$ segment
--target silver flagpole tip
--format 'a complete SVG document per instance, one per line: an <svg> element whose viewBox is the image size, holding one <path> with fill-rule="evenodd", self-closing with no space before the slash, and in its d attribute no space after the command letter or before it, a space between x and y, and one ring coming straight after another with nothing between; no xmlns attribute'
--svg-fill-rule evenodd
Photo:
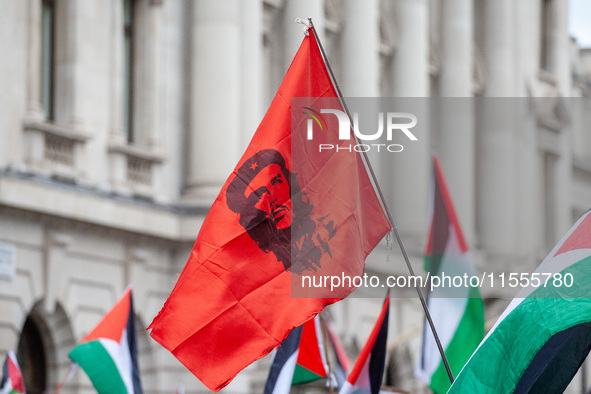
<svg viewBox="0 0 591 394"><path fill-rule="evenodd" d="M308 31L311 26L310 22L307 20L299 18L296 18L295 21L296 23L304 25L304 33L307 37L309 34L309 32Z"/></svg>

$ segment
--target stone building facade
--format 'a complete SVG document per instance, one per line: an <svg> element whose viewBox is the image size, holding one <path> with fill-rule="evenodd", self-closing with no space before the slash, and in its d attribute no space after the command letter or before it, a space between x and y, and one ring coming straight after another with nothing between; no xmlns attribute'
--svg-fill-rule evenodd
<svg viewBox="0 0 591 394"><path fill-rule="evenodd" d="M531 271L579 215L591 207L591 110L586 98L591 92L591 52L579 49L567 33L567 0L394 0L0 0L0 47L5 49L0 62L0 136L0 355L13 348L18 353L31 393L50 393L69 368L68 352L115 302L128 284L133 284L138 328L146 327L163 304L185 262L209 206L248 143L302 39L302 26L292 22L297 17L312 17L345 96L437 98L417 144L400 154L377 156L374 168L416 270L420 271L426 228L431 150L438 151L463 229L479 269L507 269L518 263ZM426 390L411 374L423 319L416 298L398 291L392 304L389 339L390 380L397 386L414 392ZM173 356L139 330L140 369L146 393L171 393L182 382L188 394L207 391ZM379 299L354 297L327 309L352 357L364 342L380 309ZM508 127L504 116L488 122L485 113L468 110L458 123L445 98L511 98L529 104L527 113L518 115L520 128ZM368 260L368 272L379 275L406 274L405 264L396 248L389 252L385 241ZM230 393L261 392L269 363L268 357L247 368L224 391ZM483 289L488 319L494 319L508 301L500 289ZM90 393L94 391L81 371L63 388L62 393ZM575 393L584 382L585 374L578 374L571 388Z"/></svg>

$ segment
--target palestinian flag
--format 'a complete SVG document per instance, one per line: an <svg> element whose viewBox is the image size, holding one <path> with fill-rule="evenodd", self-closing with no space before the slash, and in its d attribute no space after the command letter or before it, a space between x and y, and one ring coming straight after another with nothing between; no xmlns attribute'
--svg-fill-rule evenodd
<svg viewBox="0 0 591 394"><path fill-rule="evenodd" d="M26 393L22 375L14 352L9 351L4 362L2 372L2 376L0 380L0 394L17 394Z"/></svg>
<svg viewBox="0 0 591 394"><path fill-rule="evenodd" d="M70 352L69 357L81 367L86 373L99 394L141 394L142 390L139 373L134 316L131 288L127 288L123 296L90 333L82 339L81 343Z"/></svg>
<svg viewBox="0 0 591 394"><path fill-rule="evenodd" d="M509 305L463 369L450 389L450 393L526 393L535 392L556 393L563 392L588 354L591 346L591 218L589 210L577 222L554 248L534 273L528 276L530 286L522 288L518 295Z"/></svg>
<svg viewBox="0 0 591 394"><path fill-rule="evenodd" d="M340 389L339 394L379 394L382 382L385 364L387 340L389 309L389 292L384 302L382 310L366 343L356 361L351 372L342 388Z"/></svg>
<svg viewBox="0 0 591 394"><path fill-rule="evenodd" d="M331 346L334 352L334 357L336 364L333 369L334 369L335 376L338 383L338 387L342 387L346 381L347 375L350 369L351 362L335 330L330 322L326 320L325 326Z"/></svg>
<svg viewBox="0 0 591 394"><path fill-rule="evenodd" d="M428 305L431 316L454 376L458 374L484 336L484 312L483 303L477 287L446 288L440 287L429 294ZM430 200L430 230L425 255L425 269L433 276L443 275L452 276L475 275L476 271L452 203L443 175L438 158L433 155L433 177ZM425 321L422 338L422 346L415 372L436 393L446 393L451 384L433 335L427 322Z"/></svg>
<svg viewBox="0 0 591 394"><path fill-rule="evenodd" d="M271 367L264 393L268 394L289 393L291 386L310 382L328 377L328 369L324 351L322 332L319 314L315 317L302 325L293 329L288 336L277 349Z"/></svg>

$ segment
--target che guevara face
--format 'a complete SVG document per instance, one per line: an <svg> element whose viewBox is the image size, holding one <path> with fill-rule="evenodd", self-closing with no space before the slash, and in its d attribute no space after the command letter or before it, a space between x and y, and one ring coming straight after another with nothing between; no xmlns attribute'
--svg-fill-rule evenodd
<svg viewBox="0 0 591 394"><path fill-rule="evenodd" d="M296 176L288 170L285 159L278 150L266 149L257 152L241 164L226 190L226 202L229 209L239 215L238 222L246 231L249 236L263 252L273 254L286 270L298 273L306 269L316 269L323 254L331 254L327 240L333 237L336 230L334 222L322 217L316 222L312 217L314 207L301 191ZM320 229L326 233L324 239L316 232Z"/></svg>
<svg viewBox="0 0 591 394"><path fill-rule="evenodd" d="M292 210L292 203L290 197L290 186L281 168L278 164L270 164L260 171L251 182L245 192L245 197L249 200L252 193L256 193L258 200L254 205L255 208L266 213L267 217L274 225L278 229L286 229L291 226L293 217Z"/></svg>
<svg viewBox="0 0 591 394"><path fill-rule="evenodd" d="M285 160L278 150L266 149L255 153L241 165L226 191L226 203L231 210L239 215L239 222L259 248L266 253L272 252L288 271L291 266L291 232L294 221L292 203L290 198L291 186L291 174L287 168Z"/></svg>

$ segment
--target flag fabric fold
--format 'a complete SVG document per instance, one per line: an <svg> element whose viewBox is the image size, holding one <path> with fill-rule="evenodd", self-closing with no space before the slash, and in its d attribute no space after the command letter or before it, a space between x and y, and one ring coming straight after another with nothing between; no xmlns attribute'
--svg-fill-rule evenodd
<svg viewBox="0 0 591 394"><path fill-rule="evenodd" d="M292 296L291 287L305 275L327 270L361 276L366 257L386 233L390 227L367 171L363 158L357 152L319 152L307 146L305 122L296 123L292 130L291 99L297 97L317 98L332 97L342 110L336 92L313 33L311 30L303 41L276 95L245 152L215 200L202 225L189 258L173 290L159 313L149 327L153 338L166 348L209 388L216 391L228 384L240 370L281 344L293 328L301 325L330 304L343 298L353 291L353 287L344 287L335 293L307 293L306 289L296 297ZM334 129L323 134L338 144L338 127L328 124ZM303 156L304 163L295 163L291 156L294 149L298 152L309 152Z"/></svg>
<svg viewBox="0 0 591 394"><path fill-rule="evenodd" d="M93 385L99 394L142 394L142 390L139 373L133 302L131 288L127 288L122 297L93 329L90 333L86 335L76 347L69 353L69 357L83 369L90 379Z"/></svg>
<svg viewBox="0 0 591 394"><path fill-rule="evenodd" d="M484 336L484 306L477 287L464 287L451 289L437 288L429 294L428 305L430 313L453 374L457 375L478 345ZM474 275L476 271L459 223L443 174L438 158L433 155L433 176L430 200L430 222L429 235L425 255L425 268L433 277L444 274L449 275ZM422 336L421 352L414 373L428 384L435 393L446 393L451 383L429 325L425 320Z"/></svg>
<svg viewBox="0 0 591 394"><path fill-rule="evenodd" d="M542 262L536 271L529 275L530 285L521 289L500 317L462 370L450 389L449 393L463 393L467 392L492 393L563 392L587 356L591 347L591 219L589 211L581 217Z"/></svg>
<svg viewBox="0 0 591 394"><path fill-rule="evenodd" d="M378 394L381 388L384 370L385 366L388 328L389 306L389 292L383 304L382 310L366 343L360 353L345 383L340 390L338 394Z"/></svg>
<svg viewBox="0 0 591 394"><path fill-rule="evenodd" d="M315 317L302 325L293 329L288 336L276 350L265 387L264 394L276 394L289 393L292 385L307 383L328 377L328 367L325 352L320 316L316 315Z"/></svg>
<svg viewBox="0 0 591 394"><path fill-rule="evenodd" d="M0 379L0 394L25 394L26 392L22 375L16 356L13 351L8 351L2 370L2 376Z"/></svg>

